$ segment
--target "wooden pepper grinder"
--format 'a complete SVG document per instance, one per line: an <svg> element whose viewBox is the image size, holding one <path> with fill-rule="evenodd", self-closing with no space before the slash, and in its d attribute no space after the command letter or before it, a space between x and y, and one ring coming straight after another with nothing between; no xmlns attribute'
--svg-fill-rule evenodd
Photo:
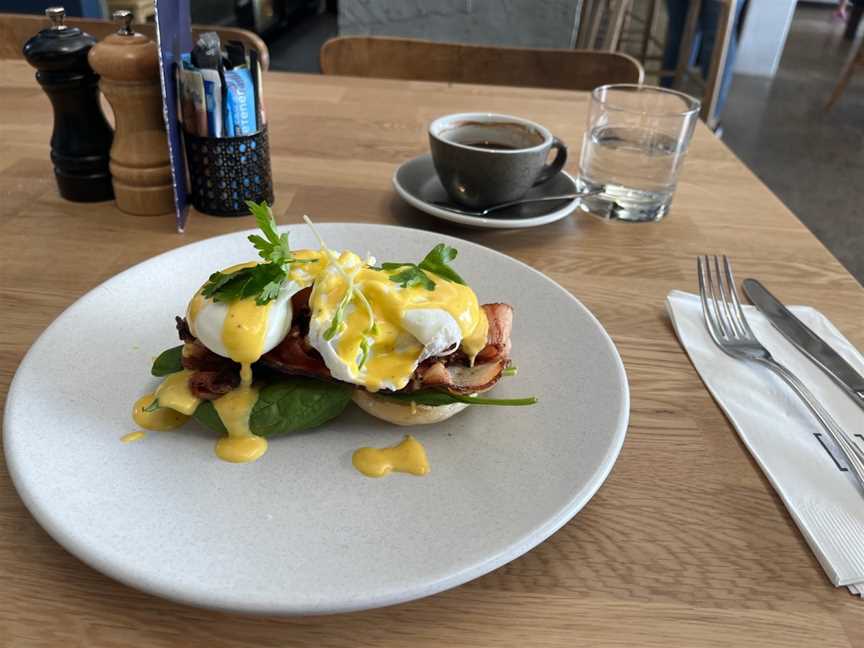
<svg viewBox="0 0 864 648"><path fill-rule="evenodd" d="M113 108L115 119L115 131L110 164L117 207L125 212L138 215L156 215L174 211L174 201L167 138L163 117L157 46L151 39L131 29L132 13L127 10L113 11L113 17L121 28L93 47L89 54L90 65L101 76L100 87Z"/></svg>
<svg viewBox="0 0 864 648"><path fill-rule="evenodd" d="M87 202L110 200L113 196L109 165L109 152L112 142L112 131L103 114L99 103L98 78L88 64L88 53L96 42L95 38L77 28L64 25L65 12L62 7L49 7L45 12L51 23L50 27L42 30L25 43L23 53L28 62L37 69L36 78L52 102L54 121L51 139L51 158L59 191L62 197L70 201Z"/></svg>

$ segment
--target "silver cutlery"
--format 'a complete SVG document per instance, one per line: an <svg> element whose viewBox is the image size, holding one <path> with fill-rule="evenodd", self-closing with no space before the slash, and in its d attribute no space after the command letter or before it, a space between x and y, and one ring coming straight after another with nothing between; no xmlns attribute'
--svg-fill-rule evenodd
<svg viewBox="0 0 864 648"><path fill-rule="evenodd" d="M590 190L588 191L571 193L552 196L547 196L531 198L525 198L491 206L481 210L473 210L444 201L433 201L432 204L463 215L482 217L496 211L523 204L543 202L570 200L596 195L602 192L598 190Z"/></svg>
<svg viewBox="0 0 864 648"><path fill-rule="evenodd" d="M857 371L829 345L791 312L757 280L748 278L742 282L742 286L749 299L782 335L836 383L860 408L864 409L864 377Z"/></svg>
<svg viewBox="0 0 864 648"><path fill-rule="evenodd" d="M726 256L722 257L723 271L717 257L701 257L697 259L698 280L704 320L710 336L720 349L733 358L756 362L769 368L786 382L805 404L840 450L862 489L864 489L864 453L823 407L812 393L792 372L777 362L755 336L747 321L740 304L730 262Z"/></svg>

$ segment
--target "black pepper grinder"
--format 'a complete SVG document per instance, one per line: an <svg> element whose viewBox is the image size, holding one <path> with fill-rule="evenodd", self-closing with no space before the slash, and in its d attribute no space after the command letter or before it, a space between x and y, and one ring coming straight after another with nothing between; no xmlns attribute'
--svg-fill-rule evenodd
<svg viewBox="0 0 864 648"><path fill-rule="evenodd" d="M51 157L60 194L65 199L80 202L93 202L113 199L113 193L109 164L113 133L102 112L99 99L98 77L88 65L88 52L96 42L95 38L77 28L64 25L65 12L62 7L50 7L45 12L51 23L50 27L41 31L25 43L23 53L28 62L37 69L36 77L51 101L54 113L54 125L51 140Z"/></svg>

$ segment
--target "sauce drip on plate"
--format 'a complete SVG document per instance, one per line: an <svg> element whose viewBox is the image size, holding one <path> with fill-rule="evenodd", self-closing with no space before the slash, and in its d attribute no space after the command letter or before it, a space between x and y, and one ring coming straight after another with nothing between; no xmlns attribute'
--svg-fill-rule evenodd
<svg viewBox="0 0 864 648"><path fill-rule="evenodd" d="M408 473L419 476L423 476L429 473L430 468L425 449L412 435L406 435L402 442L393 447L381 448L363 447L354 452L352 459L352 463L357 470L368 477L382 477L394 471Z"/></svg>

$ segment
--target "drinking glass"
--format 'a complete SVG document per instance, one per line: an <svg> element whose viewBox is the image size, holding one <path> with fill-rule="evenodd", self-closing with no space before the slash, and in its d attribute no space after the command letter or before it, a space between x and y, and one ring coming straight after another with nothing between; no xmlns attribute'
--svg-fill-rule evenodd
<svg viewBox="0 0 864 648"><path fill-rule="evenodd" d="M598 191L598 195L582 200L582 209L606 218L635 222L660 220L668 213L679 174L698 116L700 102L685 94L664 88L629 84L599 86L592 91L588 121L581 152L579 175L580 189Z"/></svg>

